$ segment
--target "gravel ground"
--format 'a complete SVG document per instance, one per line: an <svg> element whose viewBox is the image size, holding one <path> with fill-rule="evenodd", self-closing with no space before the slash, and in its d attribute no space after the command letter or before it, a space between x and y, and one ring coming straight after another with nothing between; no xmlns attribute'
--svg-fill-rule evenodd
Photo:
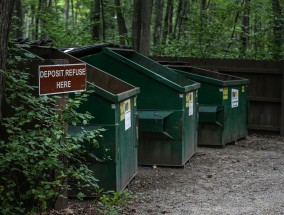
<svg viewBox="0 0 284 215"><path fill-rule="evenodd" d="M240 141L232 145L228 145L224 148L209 148L203 147L199 148L196 154L184 168L144 167L140 167L137 175L134 180L130 183L129 188L138 197L121 210L123 214L149 215L153 214L196 215L259 215L273 215L284 214L284 139L279 137L271 136L263 136L251 135L245 140ZM87 202L82 202L70 201L69 207L74 214L96 214L92 204Z"/></svg>
<svg viewBox="0 0 284 215"><path fill-rule="evenodd" d="M279 137L250 135L246 140L240 141L233 145L228 145L224 148L199 148L196 154L184 168L159 168L141 167L136 177L131 183L129 189L133 192L138 194L138 199L130 204L124 214L172 214L179 215L192 214L196 215L213 214L219 215L226 214L231 215L244 214L248 215L265 214L284 214L284 139Z"/></svg>

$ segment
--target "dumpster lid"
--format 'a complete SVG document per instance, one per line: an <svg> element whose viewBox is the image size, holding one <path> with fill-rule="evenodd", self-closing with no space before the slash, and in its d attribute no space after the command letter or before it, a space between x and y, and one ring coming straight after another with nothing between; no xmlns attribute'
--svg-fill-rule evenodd
<svg viewBox="0 0 284 215"><path fill-rule="evenodd" d="M152 110L150 111L138 111L138 118L141 119L163 119L167 117L173 113L173 111L164 111Z"/></svg>
<svg viewBox="0 0 284 215"><path fill-rule="evenodd" d="M60 51L64 51L62 52L67 53L75 57L79 57L95 53L100 52L101 52L103 47L114 47L116 46L112 43L101 43L99 44L93 44L84 46L72 47L68 47L60 48Z"/></svg>
<svg viewBox="0 0 284 215"><path fill-rule="evenodd" d="M129 49L129 47L115 44L111 43L101 43L97 44L92 44L84 46L74 47L68 47L60 48L60 50L71 55L75 57L79 57L90 55L96 53L102 52L102 49L105 47L120 48Z"/></svg>
<svg viewBox="0 0 284 215"><path fill-rule="evenodd" d="M200 84L187 78L185 78L179 74L164 66L138 53L131 49L107 48L103 48L103 53L108 55L123 62L129 66L162 83L178 91L183 93L191 91L199 88Z"/></svg>
<svg viewBox="0 0 284 215"><path fill-rule="evenodd" d="M87 64L87 80L88 84L93 86L96 94L113 102L118 102L126 99L132 96L137 95L140 91L140 89L123 81L91 65ZM38 56L43 59L67 59L70 64L85 63L79 59L61 51L57 49L49 47L35 46L29 47L24 49L29 52L33 53L33 54Z"/></svg>
<svg viewBox="0 0 284 215"><path fill-rule="evenodd" d="M210 83L222 86L229 86L246 84L248 83L248 79L246 79L239 77L220 73L204 69L186 65L170 65L168 66L186 77L191 78L197 81L205 82L206 83Z"/></svg>

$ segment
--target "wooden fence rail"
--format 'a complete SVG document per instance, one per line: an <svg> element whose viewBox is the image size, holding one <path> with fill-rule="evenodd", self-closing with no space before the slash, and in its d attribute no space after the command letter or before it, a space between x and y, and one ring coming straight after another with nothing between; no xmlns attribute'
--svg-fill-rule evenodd
<svg viewBox="0 0 284 215"><path fill-rule="evenodd" d="M219 59L182 58L166 57L156 56L151 58L157 61L164 62L174 62L178 64L185 63L194 66L212 70L222 73L241 77L249 79L248 89L249 109L249 114L248 122L250 130L270 132L275 132L284 137L284 62L280 61L263 61L251 60Z"/></svg>

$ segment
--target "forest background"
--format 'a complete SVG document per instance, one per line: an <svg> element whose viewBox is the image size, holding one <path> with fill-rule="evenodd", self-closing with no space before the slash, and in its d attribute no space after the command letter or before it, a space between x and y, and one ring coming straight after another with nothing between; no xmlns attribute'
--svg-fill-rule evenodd
<svg viewBox="0 0 284 215"><path fill-rule="evenodd" d="M13 38L28 38L32 40L51 39L54 46L59 47L80 46L92 43L110 42L118 44L131 46L136 50L144 54L171 56L237 58L266 59L283 59L284 52L283 45L284 33L283 0L16 0L13 19Z"/></svg>

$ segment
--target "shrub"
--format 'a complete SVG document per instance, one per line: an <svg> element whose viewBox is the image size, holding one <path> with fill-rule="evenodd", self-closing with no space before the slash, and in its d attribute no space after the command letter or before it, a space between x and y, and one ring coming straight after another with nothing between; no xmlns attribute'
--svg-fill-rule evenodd
<svg viewBox="0 0 284 215"><path fill-rule="evenodd" d="M85 101L91 92L76 93L74 98L68 98L65 105L61 107L59 112L56 103L57 96L34 96L35 87L29 85L30 74L22 71L12 70L4 73L6 81L4 92L4 99L5 107L3 107L5 114L3 118L1 129L0 148L0 214L28 214L41 212L54 205L58 197L66 198L64 191L71 188L66 182L67 178L74 179L78 182L77 185L81 188L98 188L97 181L84 158L86 152L86 148L83 143L87 143L95 146L98 144L96 138L101 134L99 130L87 132L83 131L72 137L66 130L66 125L86 125L92 117L89 113L82 113L76 112L81 103ZM79 192L78 197L84 197L83 193Z"/></svg>

